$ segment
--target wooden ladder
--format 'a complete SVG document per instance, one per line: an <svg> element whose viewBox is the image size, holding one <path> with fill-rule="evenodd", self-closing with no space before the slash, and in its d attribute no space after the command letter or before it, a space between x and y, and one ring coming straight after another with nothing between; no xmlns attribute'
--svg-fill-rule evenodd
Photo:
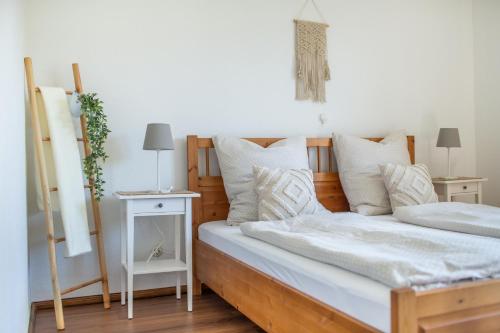
<svg viewBox="0 0 500 333"><path fill-rule="evenodd" d="M96 278L62 290L60 288L57 268L56 251L56 244L65 241L65 237L56 238L54 231L54 224L50 192L56 192L58 187L50 187L48 180L47 166L43 146L44 142L50 141L50 137L42 137L42 133L36 95L39 89L35 84L31 57L24 60L30 104L31 122L33 133L34 144L38 166L44 205L45 221L47 232L48 247L54 303L56 321L57 329L63 330L65 327L62 303L62 296L77 290L96 283L101 282L102 286L104 309L110 309L110 300L107 271L105 258L100 209L93 186L93 179L89 178L89 184L84 187L90 189L92 209L95 229L89 233L96 237L97 251L99 260L100 276ZM83 143L85 157L91 154L91 150L88 139L86 119L84 115L80 115L82 138L76 139ZM78 64L72 64L75 89L77 93L82 93L83 91ZM70 95L74 92L67 90L66 94Z"/></svg>

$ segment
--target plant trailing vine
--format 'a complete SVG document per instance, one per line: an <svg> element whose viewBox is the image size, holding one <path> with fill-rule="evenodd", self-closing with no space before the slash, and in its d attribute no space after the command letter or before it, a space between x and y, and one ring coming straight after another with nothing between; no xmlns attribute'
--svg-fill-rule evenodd
<svg viewBox="0 0 500 333"><path fill-rule="evenodd" d="M85 116L87 123L87 131L88 139L91 151L90 155L86 156L83 161L83 170L87 178L92 181L93 189L98 202L103 196L104 186L105 182L103 178L103 174L101 165L108 157L104 149L104 144L110 131L107 126L107 117L103 111L103 102L98 98L96 93L90 93L86 94L81 94L78 96L78 100L81 105L81 113Z"/></svg>

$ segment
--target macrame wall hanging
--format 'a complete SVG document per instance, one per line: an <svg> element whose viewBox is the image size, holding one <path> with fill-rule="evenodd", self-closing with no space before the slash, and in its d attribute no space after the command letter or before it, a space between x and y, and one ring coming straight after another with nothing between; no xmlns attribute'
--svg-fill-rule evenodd
<svg viewBox="0 0 500 333"><path fill-rule="evenodd" d="M325 21L319 9L314 0L306 0L299 14L298 19L294 19L295 25L296 41L295 45L296 65L296 100L311 100L317 103L322 103L326 102L325 81L330 80L330 71L327 56L327 45L326 30L329 26ZM309 2L311 1L323 22L315 22L300 20L301 14Z"/></svg>

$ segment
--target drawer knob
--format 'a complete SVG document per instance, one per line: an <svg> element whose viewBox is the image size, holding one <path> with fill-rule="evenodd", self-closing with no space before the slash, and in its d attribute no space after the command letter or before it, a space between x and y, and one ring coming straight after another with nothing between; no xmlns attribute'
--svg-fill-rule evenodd
<svg viewBox="0 0 500 333"><path fill-rule="evenodd" d="M463 188L463 190L467 190L467 186L464 185Z"/></svg>
<svg viewBox="0 0 500 333"><path fill-rule="evenodd" d="M162 202L161 204L160 202L158 205L159 208L162 208L163 206Z"/></svg>

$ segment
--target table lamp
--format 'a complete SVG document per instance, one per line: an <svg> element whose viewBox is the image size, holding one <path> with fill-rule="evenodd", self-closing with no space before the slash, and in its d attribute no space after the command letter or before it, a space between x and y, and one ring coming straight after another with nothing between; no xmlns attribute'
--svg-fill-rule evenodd
<svg viewBox="0 0 500 333"><path fill-rule="evenodd" d="M153 150L157 152L157 192L162 193L160 182L160 151L165 150L174 150L174 143L170 125L163 123L152 123L147 125L147 128L144 141L143 148L145 150Z"/></svg>
<svg viewBox="0 0 500 333"><path fill-rule="evenodd" d="M448 176L443 178L448 180L457 179L459 178L451 176L450 152L450 148L461 147L459 132L458 128L441 128L439 132L437 143L436 147L444 147L448 149Z"/></svg>

